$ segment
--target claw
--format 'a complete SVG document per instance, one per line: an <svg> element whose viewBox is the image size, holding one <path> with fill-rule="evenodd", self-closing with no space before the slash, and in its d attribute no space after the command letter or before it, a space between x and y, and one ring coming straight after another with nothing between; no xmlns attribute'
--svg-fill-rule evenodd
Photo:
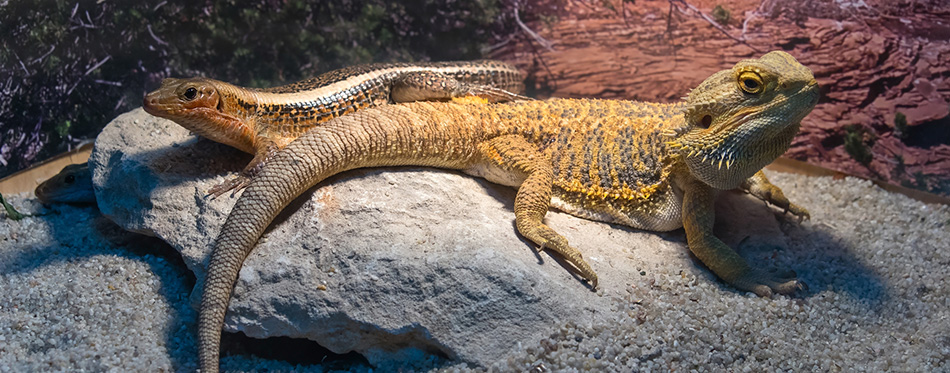
<svg viewBox="0 0 950 373"><path fill-rule="evenodd" d="M758 285L753 291L757 296L765 298L771 297L773 293L771 289L767 286L763 285Z"/></svg>
<svg viewBox="0 0 950 373"><path fill-rule="evenodd" d="M213 187L207 192L213 199L218 197L231 190L230 198L234 198L237 192L243 189L249 185L251 180L249 177L243 175L239 175Z"/></svg>
<svg viewBox="0 0 950 373"><path fill-rule="evenodd" d="M729 282L734 286L739 289L753 292L759 296L764 297L769 297L775 293L788 295L803 290L807 289L807 285L797 279L797 274L793 271L776 272L772 271L767 272L751 268L737 279Z"/></svg>
<svg viewBox="0 0 950 373"><path fill-rule="evenodd" d="M536 252L540 253L541 252L545 250L545 244L543 243L536 248Z"/></svg>
<svg viewBox="0 0 950 373"><path fill-rule="evenodd" d="M591 289L592 291L596 291L598 288L598 279L595 275L595 277L591 279L586 279L591 285Z"/></svg>

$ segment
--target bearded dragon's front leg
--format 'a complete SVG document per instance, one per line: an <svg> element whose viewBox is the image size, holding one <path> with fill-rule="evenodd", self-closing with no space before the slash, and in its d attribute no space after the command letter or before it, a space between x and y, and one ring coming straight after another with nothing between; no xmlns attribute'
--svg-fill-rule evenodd
<svg viewBox="0 0 950 373"><path fill-rule="evenodd" d="M740 189L746 190L752 195L771 204L783 209L785 212L789 212L798 217L799 221L810 218L808 211L802 207L790 202L779 187L771 183L767 178L764 173L760 170L740 185Z"/></svg>
<svg viewBox="0 0 950 373"><path fill-rule="evenodd" d="M494 167L498 167L525 177L518 190L514 206L517 230L526 238L539 245L541 249L549 249L559 254L578 270L581 276L589 281L593 288L597 287L598 279L596 274L578 250L568 244L567 239L546 225L542 221L550 206L554 176L550 159L537 149L537 145L529 142L523 137L518 135L506 135L489 140L479 145L479 149L485 161Z"/></svg>
<svg viewBox="0 0 950 373"><path fill-rule="evenodd" d="M804 288L804 284L797 280L794 271L774 273L764 271L753 268L731 248L713 235L713 226L715 218L714 203L717 191L708 186L695 180L684 186L683 209L683 225L685 229L689 248L698 258L718 276L736 288L754 292L760 296L769 296L774 292L788 294Z"/></svg>

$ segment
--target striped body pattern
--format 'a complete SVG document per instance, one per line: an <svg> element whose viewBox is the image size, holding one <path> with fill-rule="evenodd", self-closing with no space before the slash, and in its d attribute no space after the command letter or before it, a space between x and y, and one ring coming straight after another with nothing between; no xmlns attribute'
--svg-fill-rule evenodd
<svg viewBox="0 0 950 373"><path fill-rule="evenodd" d="M525 98L519 95L524 89L522 74L514 66L498 61L480 60L474 61L418 63L382 63L354 66L332 71L316 77L287 85L263 89L245 88L207 78L165 79L160 88L145 97L143 106L150 114L172 120L199 135L256 155L241 175L214 188L211 193L216 195L244 187L274 153L307 131L331 119L363 109L392 103L431 100L447 100L454 97L479 96L494 102Z"/></svg>
<svg viewBox="0 0 950 373"><path fill-rule="evenodd" d="M260 129L264 137L283 138L295 138L319 123L366 108L392 103L452 98L468 94L467 87L493 87L515 93L521 93L524 89L521 73L510 65L495 61L484 60L467 62L399 63L384 63L354 66L332 71L317 77L279 87L263 89L246 89L230 86L223 110L267 125ZM400 97L407 94L399 91L409 89L405 81L407 76L413 77L418 75L444 78L427 80L420 88L433 93L430 97L420 93L415 97ZM464 86L452 86L453 83L465 83ZM394 90L397 95L393 98Z"/></svg>

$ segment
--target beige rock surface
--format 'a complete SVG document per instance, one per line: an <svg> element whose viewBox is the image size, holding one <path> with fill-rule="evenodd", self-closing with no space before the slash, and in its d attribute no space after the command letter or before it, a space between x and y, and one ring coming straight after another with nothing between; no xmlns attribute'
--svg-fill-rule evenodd
<svg viewBox="0 0 950 373"><path fill-rule="evenodd" d="M509 208L512 191L448 172L418 169L383 169L346 174L329 181L271 228L267 241L252 256L235 290L241 294L232 305L229 331L259 327L262 336L291 324L301 330L335 325L321 316L328 304L351 311L344 294L359 291L376 297L358 304L367 311L337 317L367 318L381 310L370 306L378 302L402 316L415 305L397 300L436 295L426 306L445 317L467 301L507 291L497 304L487 302L469 307L490 312L466 314L451 331L456 334L491 322L493 312L506 317L505 328L520 328L553 317L552 323L533 334L493 336L492 344L511 347L493 358L488 366L495 371L672 371L947 371L950 364L950 206L920 203L860 180L768 173L792 200L810 209L812 220L800 224L755 201L720 201L718 218L750 214L745 223L721 225L720 230L745 233L722 236L755 264L795 269L811 290L794 297L761 298L729 289L688 255L680 232L661 234L639 232L551 213L549 221L574 241L606 280L604 293L590 293L545 253L537 256L514 233ZM114 208L112 213L142 231L151 226L181 230L155 229L178 247L176 253L161 256L134 240L117 243L104 236L96 209L56 205L46 207L27 197L5 196L19 211L33 215L19 221L2 220L0 235L0 371L120 370L193 371L196 366L194 331L196 314L187 303L191 282L176 257L179 251L200 276L208 244L220 224L219 208L198 193L240 169L249 157L206 141L198 141L170 123L151 123L140 111L122 117L129 131L111 133L138 146L102 154L121 168L111 171L114 194L152 194L159 203L134 207L152 198L118 198L110 204L126 203L125 214ZM372 367L345 357L322 358L311 341L270 338L257 342L228 333L222 367L225 371L387 371L395 366ZM290 291L273 297L272 310L247 308L280 288L281 278L309 285L326 278L327 289L314 304L314 295ZM521 277L501 277L501 267L480 272L499 276L459 284L459 272L504 262L525 263ZM474 367L417 351L416 367L468 372ZM534 308L506 308L525 304L544 305L569 298L557 311L584 306L585 315L533 313ZM321 243L306 240L313 232L298 229L294 219L303 219L302 228L332 231L357 238L326 237ZM475 200L448 184L437 190L413 179L459 182ZM423 272L453 264L437 277L418 278ZM473 209L464 217L450 215L461 203ZM439 329L426 320L404 330ZM289 246L277 246L281 236L297 236ZM654 246L641 245L641 235L661 241ZM323 264L348 263L330 274ZM448 294L466 296L455 303L446 303ZM362 240L372 242L347 247L338 243ZM448 215L433 226L433 213ZM186 199L204 210L189 210ZM376 336L399 331L376 329ZM357 230L376 223L379 230ZM390 238L383 230L404 232ZM750 232L745 225L764 229Z"/></svg>
<svg viewBox="0 0 950 373"><path fill-rule="evenodd" d="M234 291L224 329L256 337L287 336L311 339L337 353L357 351L377 366L433 355L486 367L520 343L540 340L566 320L585 325L618 315L617 297L631 287L649 286L659 273L699 273L728 292L736 292L720 283L689 255L681 231L659 234L579 219L556 211L549 214L546 222L569 238L598 272L602 288L594 293L547 252L537 253L515 232L512 208L515 190L450 171L414 168L356 170L333 177L292 205L281 215L246 261ZM207 198L207 189L239 170L249 156L210 141L199 140L178 125L137 110L118 117L101 132L90 160L98 203L102 213L126 229L159 237L181 252L187 267L196 274L199 290L213 241L236 198ZM727 194L725 206L733 208L719 229L728 243L735 244L750 236L747 255L758 257L786 247L772 210L756 199L742 194Z"/></svg>

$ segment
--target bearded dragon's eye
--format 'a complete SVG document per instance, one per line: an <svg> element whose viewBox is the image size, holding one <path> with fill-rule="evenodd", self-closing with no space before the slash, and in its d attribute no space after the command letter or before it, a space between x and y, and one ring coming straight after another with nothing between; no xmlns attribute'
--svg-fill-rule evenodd
<svg viewBox="0 0 950 373"><path fill-rule="evenodd" d="M758 74L750 71L740 73L738 80L740 89L747 93L754 94L761 93L763 86L761 78Z"/></svg>
<svg viewBox="0 0 950 373"><path fill-rule="evenodd" d="M183 94L184 98L187 100L192 100L196 98L198 92L196 88L192 87L188 87Z"/></svg>

